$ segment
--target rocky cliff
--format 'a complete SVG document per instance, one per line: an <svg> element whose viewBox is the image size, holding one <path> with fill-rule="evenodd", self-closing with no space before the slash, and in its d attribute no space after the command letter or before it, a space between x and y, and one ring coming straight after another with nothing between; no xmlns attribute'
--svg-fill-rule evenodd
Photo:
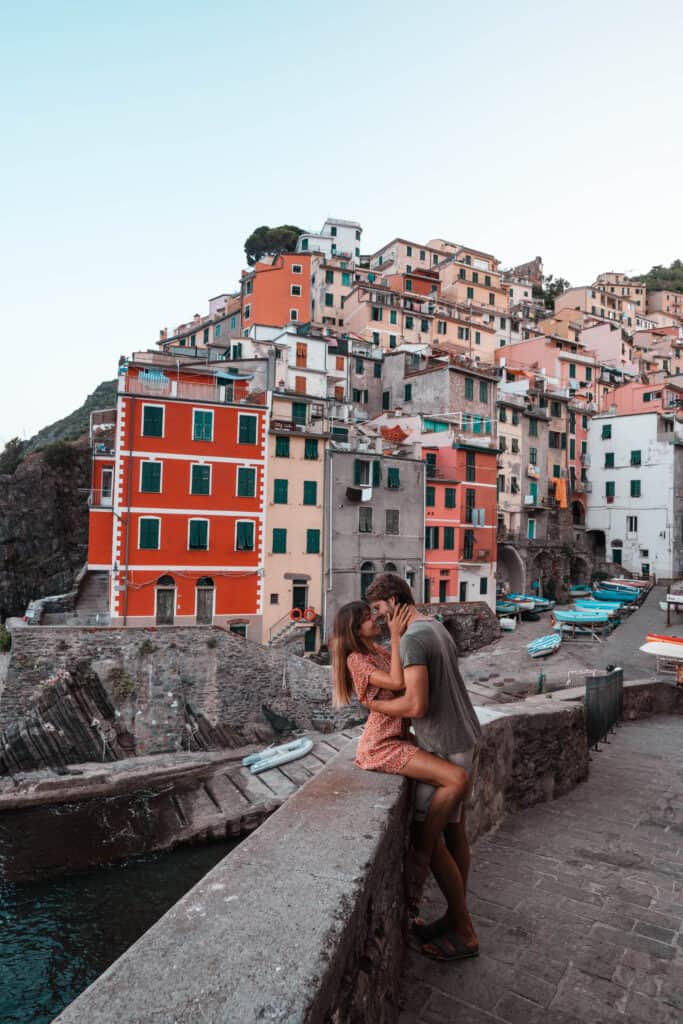
<svg viewBox="0 0 683 1024"><path fill-rule="evenodd" d="M101 383L79 408L66 417L44 428L28 441L12 440L0 456L0 622L9 615L23 615L29 600L71 590L75 575L85 562L87 553L88 513L87 501L90 482L90 457L87 438L91 410L114 407L116 399L116 381Z"/></svg>

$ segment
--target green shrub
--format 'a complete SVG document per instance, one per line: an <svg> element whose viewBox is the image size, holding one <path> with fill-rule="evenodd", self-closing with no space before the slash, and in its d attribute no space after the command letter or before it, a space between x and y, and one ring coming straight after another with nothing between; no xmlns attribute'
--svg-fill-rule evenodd
<svg viewBox="0 0 683 1024"><path fill-rule="evenodd" d="M153 653L156 649L155 645L146 637L140 644L138 648L138 656L143 657Z"/></svg>
<svg viewBox="0 0 683 1024"><path fill-rule="evenodd" d="M43 458L48 467L54 471L63 472L71 469L79 460L79 453L71 444L60 440L47 445L42 451Z"/></svg>
<svg viewBox="0 0 683 1024"><path fill-rule="evenodd" d="M112 670L109 675L108 680L113 695L116 700L125 700L133 695L135 688L133 680L127 672L123 668L119 667Z"/></svg>
<svg viewBox="0 0 683 1024"><path fill-rule="evenodd" d="M3 625L0 625L0 652L7 652L11 649L12 641L11 634L7 628Z"/></svg>

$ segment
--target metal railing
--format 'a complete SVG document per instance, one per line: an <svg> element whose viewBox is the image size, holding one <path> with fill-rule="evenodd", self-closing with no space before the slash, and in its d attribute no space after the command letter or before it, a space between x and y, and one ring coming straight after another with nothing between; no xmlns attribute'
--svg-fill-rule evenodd
<svg viewBox="0 0 683 1024"><path fill-rule="evenodd" d="M589 748L597 750L600 742L609 743L607 737L615 728L623 717L623 670L619 667L608 672L586 679L585 701L586 733Z"/></svg>

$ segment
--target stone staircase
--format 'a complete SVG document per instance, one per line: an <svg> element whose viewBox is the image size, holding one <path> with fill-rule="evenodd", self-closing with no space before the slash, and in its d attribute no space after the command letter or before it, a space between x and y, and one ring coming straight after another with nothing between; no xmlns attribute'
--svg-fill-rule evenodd
<svg viewBox="0 0 683 1024"><path fill-rule="evenodd" d="M86 575L80 587L75 606L75 613L78 624L87 625L109 625L110 621L108 600L109 594L109 574L105 571L90 571Z"/></svg>

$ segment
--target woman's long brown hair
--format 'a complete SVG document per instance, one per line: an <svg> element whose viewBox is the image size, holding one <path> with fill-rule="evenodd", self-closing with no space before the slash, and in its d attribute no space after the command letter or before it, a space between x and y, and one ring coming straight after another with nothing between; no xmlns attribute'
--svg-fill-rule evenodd
<svg viewBox="0 0 683 1024"><path fill-rule="evenodd" d="M332 658L333 700L334 706L339 707L349 704L353 691L352 679L347 666L347 658L352 652L370 653L370 648L360 635L360 627L371 611L370 606L365 601L352 601L341 607L337 613L334 624L332 639Z"/></svg>

